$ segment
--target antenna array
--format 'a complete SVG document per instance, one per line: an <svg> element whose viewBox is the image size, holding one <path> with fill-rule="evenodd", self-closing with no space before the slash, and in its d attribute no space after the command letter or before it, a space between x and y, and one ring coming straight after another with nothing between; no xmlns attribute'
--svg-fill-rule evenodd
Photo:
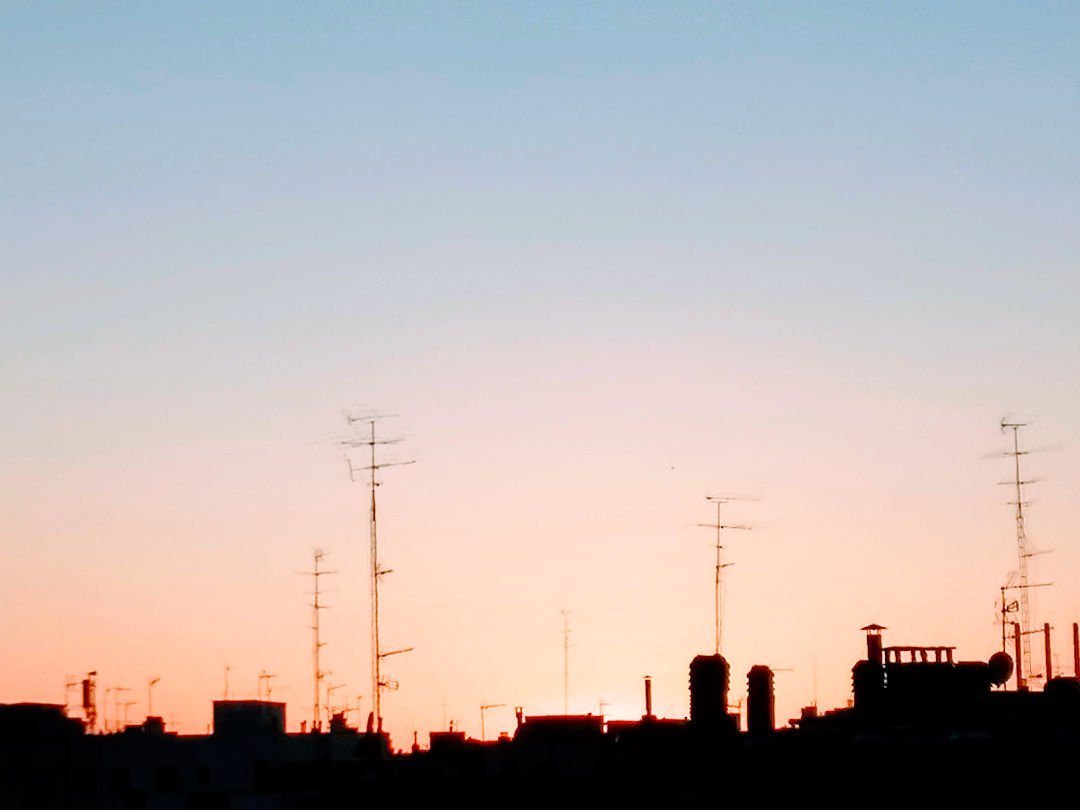
<svg viewBox="0 0 1080 810"><path fill-rule="evenodd" d="M1031 639L1031 625L1032 619L1029 596L1029 592L1034 586L1028 583L1028 560L1035 554L1029 550L1025 526L1024 506L1030 505L1024 499L1024 486L1035 482L1031 480L1023 480L1021 473L1021 456L1027 455L1030 451L1020 449L1019 435L1021 429L1027 425L1021 422L1010 422L1003 418L1000 424L1002 432L1011 430L1013 434L1013 447L1011 451L1006 451L1005 455L1014 457L1014 477L1012 481L1004 481L999 484L1014 487L1016 500L1008 502L1015 506L1015 520L1018 561L1018 577L1015 586L1008 586L1018 591L1018 606L1020 633L1019 647L1022 660L1018 664L1019 671L1030 674L1032 670ZM1004 605L1003 614L1007 611L1009 605ZM1018 684L1023 689L1024 683Z"/></svg>
<svg viewBox="0 0 1080 810"><path fill-rule="evenodd" d="M716 518L715 523L703 524L697 524L701 527L715 529L716 533L715 549L716 553L714 573L714 654L720 655L723 624L722 599L722 570L735 564L723 562L723 531L728 530L737 530L746 531L751 530L752 526L741 524L727 524L722 521L721 516L722 506L733 501L751 501L757 499L748 497L736 496L711 496L706 496L706 500L716 504Z"/></svg>
<svg viewBox="0 0 1080 810"><path fill-rule="evenodd" d="M368 425L368 434L346 439L341 443L350 448L369 448L369 464L355 468L350 459L346 458L351 480L356 481L356 473L365 472L370 473L370 503L369 524L371 569L370 573L371 593L371 673L373 709L372 714L380 730L382 726L381 697L383 690L397 688L396 682L382 679L382 659L411 651L412 647L384 652L380 646L379 631L379 586L381 578L392 571L380 567L378 556L376 489L381 483L378 479L378 471L388 467L412 464L414 460L402 461L378 461L376 453L377 447L401 442L396 438L377 438L376 425L384 415L371 415L356 417L346 415L349 426Z"/></svg>
<svg viewBox="0 0 1080 810"><path fill-rule="evenodd" d="M311 627L313 634L313 716L312 729L317 732L321 727L321 705L322 683L326 676L331 673L322 670L320 660L321 648L327 645L321 641L320 632L320 611L328 607L320 601L320 577L336 574L336 571L320 570L320 564L326 555L322 549L315 549L313 553L313 569L309 572L300 572L312 577L313 582L313 601L311 605L313 612L313 623Z"/></svg>

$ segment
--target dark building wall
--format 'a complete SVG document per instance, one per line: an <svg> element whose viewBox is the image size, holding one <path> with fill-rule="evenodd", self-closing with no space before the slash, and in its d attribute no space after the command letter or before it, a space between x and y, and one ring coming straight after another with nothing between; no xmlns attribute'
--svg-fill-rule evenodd
<svg viewBox="0 0 1080 810"><path fill-rule="evenodd" d="M748 724L748 730L752 736L762 736L772 733L775 728L774 675L772 670L766 666L758 665L751 668L748 674L748 706L747 710Z"/></svg>
<svg viewBox="0 0 1080 810"><path fill-rule="evenodd" d="M729 682L729 665L721 655L696 656L690 664L690 706L691 722L697 725L710 726L721 726L728 722L727 709Z"/></svg>

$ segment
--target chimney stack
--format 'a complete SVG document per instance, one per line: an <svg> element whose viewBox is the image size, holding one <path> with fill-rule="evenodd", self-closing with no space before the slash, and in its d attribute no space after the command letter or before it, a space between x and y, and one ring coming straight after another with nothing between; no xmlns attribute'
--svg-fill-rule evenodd
<svg viewBox="0 0 1080 810"><path fill-rule="evenodd" d="M1073 622L1073 647L1074 669L1074 676L1080 681L1080 624Z"/></svg>
<svg viewBox="0 0 1080 810"><path fill-rule="evenodd" d="M1051 652L1051 644L1050 625L1047 621L1044 626L1045 660L1046 670L1044 683L1048 683L1053 674L1053 670Z"/></svg>

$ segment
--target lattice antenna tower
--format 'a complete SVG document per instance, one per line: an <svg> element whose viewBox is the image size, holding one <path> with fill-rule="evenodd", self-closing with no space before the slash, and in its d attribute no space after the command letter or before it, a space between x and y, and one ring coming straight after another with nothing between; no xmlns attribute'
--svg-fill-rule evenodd
<svg viewBox="0 0 1080 810"><path fill-rule="evenodd" d="M377 447L401 442L401 438L381 438L377 436L377 425L380 420L395 415L391 414L370 414L362 416L345 415L348 424L355 429L362 431L365 425L367 430L354 437L344 440L342 444L350 448L369 448L369 463L363 466L354 466L350 458L346 458L351 480L355 481L358 473L369 473L370 495L369 527L370 557L370 581L371 609L370 613L371 671L373 714L380 730L382 726L381 697L383 690L396 688L396 682L385 680L382 675L382 661L388 657L411 651L413 647L383 652L380 644L379 632L380 618L379 587L381 578L392 571L379 566L378 547L376 489L381 483L378 478L378 472L384 468L414 464L415 460L399 461L378 461L377 456Z"/></svg>
<svg viewBox="0 0 1080 810"><path fill-rule="evenodd" d="M313 612L311 629L313 633L313 714L312 729L318 731L321 727L321 706L322 684L326 676L331 673L321 670L321 649L327 645L321 639L320 612L328 607L319 599L322 595L320 577L337 574L337 571L321 569L320 566L326 555L324 550L316 548L313 552L313 566L311 571L297 573L312 577L313 586L311 607Z"/></svg>
<svg viewBox="0 0 1080 810"><path fill-rule="evenodd" d="M1022 422L1011 422L1004 418L1000 422L1001 432L1012 431L1013 448L1003 454L1013 458L1014 474L1013 480L999 483L1013 488L1015 500L1008 502L1015 507L1015 521L1018 561L1017 578L1015 589L1019 591L1018 597L1021 640L1021 670L1025 673L1032 674L1031 633L1031 626L1033 619L1030 605L1029 592L1033 586L1028 583L1029 559L1036 554L1030 550L1026 534L1024 507L1030 505L1025 499L1024 486L1035 483L1034 479L1023 479L1021 471L1021 456L1028 455L1030 451L1022 449L1020 438L1020 430L1028 425Z"/></svg>
<svg viewBox="0 0 1080 810"><path fill-rule="evenodd" d="M722 571L735 563L725 563L723 555L723 531L728 530L749 531L753 527L743 524L724 523L722 519L722 509L724 505L736 501L757 501L753 497L730 495L707 495L706 500L716 504L716 518L714 523L697 524L701 527L713 529L716 533L714 575L714 654L720 655L723 628Z"/></svg>

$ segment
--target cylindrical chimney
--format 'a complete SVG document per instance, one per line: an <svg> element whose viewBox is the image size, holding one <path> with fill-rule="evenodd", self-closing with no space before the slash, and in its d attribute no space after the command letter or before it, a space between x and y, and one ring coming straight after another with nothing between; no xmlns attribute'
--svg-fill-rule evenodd
<svg viewBox="0 0 1080 810"><path fill-rule="evenodd" d="M645 717L650 718L653 716L652 707L652 678L649 676L645 676L644 680L645 692Z"/></svg>
<svg viewBox="0 0 1080 810"><path fill-rule="evenodd" d="M1051 642L1050 625L1047 621L1044 625L1045 662L1046 668L1045 679L1044 683L1048 682L1052 677L1053 671L1051 651Z"/></svg>
<svg viewBox="0 0 1080 810"><path fill-rule="evenodd" d="M1074 668L1074 676L1080 680L1080 624L1073 622L1073 646Z"/></svg>

